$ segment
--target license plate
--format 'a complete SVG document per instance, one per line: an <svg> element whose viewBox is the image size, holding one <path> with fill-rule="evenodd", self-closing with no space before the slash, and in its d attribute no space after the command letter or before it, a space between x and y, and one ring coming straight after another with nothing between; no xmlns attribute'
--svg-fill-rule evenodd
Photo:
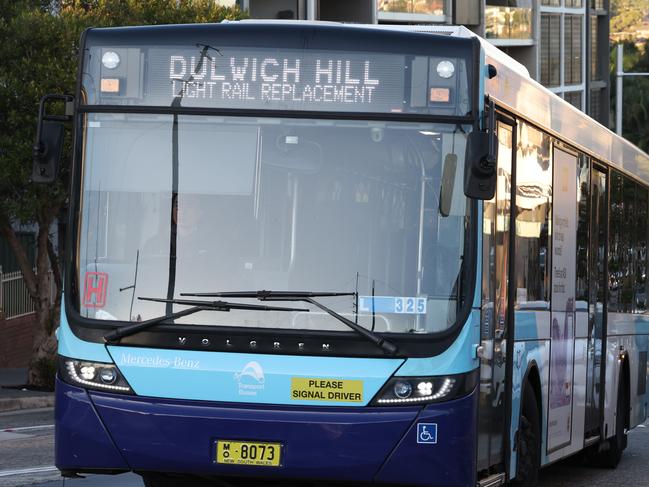
<svg viewBox="0 0 649 487"><path fill-rule="evenodd" d="M222 440L217 440L216 445L216 462L220 464L243 465L261 466L278 467L282 465L282 448L284 446L280 443L260 442L242 441Z"/></svg>

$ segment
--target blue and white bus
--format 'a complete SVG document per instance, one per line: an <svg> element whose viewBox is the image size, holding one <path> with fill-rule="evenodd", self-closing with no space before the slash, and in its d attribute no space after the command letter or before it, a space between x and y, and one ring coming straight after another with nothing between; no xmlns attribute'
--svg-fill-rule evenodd
<svg viewBox="0 0 649 487"><path fill-rule="evenodd" d="M649 318L647 314L647 234L649 157L531 80L525 68L462 28L406 28L305 23L235 22L223 24L90 29L83 36L75 102L70 237L59 339L59 367L56 388L56 464L63 474L137 472L150 487L220 479L236 485L264 478L285 485L307 481L329 485L341 482L438 486L535 486L539 468L580 451L601 464L615 467L626 444L626 432L646 419Z"/></svg>

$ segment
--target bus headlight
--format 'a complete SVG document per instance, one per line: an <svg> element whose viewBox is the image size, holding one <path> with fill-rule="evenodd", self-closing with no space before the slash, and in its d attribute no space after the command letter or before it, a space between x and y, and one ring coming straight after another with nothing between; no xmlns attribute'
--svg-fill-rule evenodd
<svg viewBox="0 0 649 487"><path fill-rule="evenodd" d="M117 379L117 373L115 367L109 368L103 368L99 375L100 380L105 384L114 384Z"/></svg>
<svg viewBox="0 0 649 487"><path fill-rule="evenodd" d="M394 377L390 379L373 399L370 405L377 406L394 406L424 404L451 400L469 394L476 387L478 379L477 370L466 374L429 377Z"/></svg>
<svg viewBox="0 0 649 487"><path fill-rule="evenodd" d="M60 378L64 381L72 385L80 386L84 388L128 394L133 394L131 387L120 373L116 366L111 363L101 363L76 360L61 356L59 356L58 373Z"/></svg>
<svg viewBox="0 0 649 487"><path fill-rule="evenodd" d="M413 388L409 381L397 381L394 386L393 392L396 397L400 399L405 399L410 397L412 393Z"/></svg>

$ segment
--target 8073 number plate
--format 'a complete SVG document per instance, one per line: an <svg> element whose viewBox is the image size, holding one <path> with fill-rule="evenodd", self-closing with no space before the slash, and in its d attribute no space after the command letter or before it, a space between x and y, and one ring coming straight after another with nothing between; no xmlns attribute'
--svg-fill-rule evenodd
<svg viewBox="0 0 649 487"><path fill-rule="evenodd" d="M221 440L217 440L216 445L216 463L223 464L261 466L278 467L282 465L282 450L283 446L281 443L259 442L243 441Z"/></svg>

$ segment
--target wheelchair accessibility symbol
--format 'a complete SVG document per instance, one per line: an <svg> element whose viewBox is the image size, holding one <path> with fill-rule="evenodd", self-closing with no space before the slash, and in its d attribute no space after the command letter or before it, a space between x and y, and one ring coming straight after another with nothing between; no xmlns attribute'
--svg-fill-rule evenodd
<svg viewBox="0 0 649 487"><path fill-rule="evenodd" d="M437 444L437 423L417 423L417 443L422 444Z"/></svg>

